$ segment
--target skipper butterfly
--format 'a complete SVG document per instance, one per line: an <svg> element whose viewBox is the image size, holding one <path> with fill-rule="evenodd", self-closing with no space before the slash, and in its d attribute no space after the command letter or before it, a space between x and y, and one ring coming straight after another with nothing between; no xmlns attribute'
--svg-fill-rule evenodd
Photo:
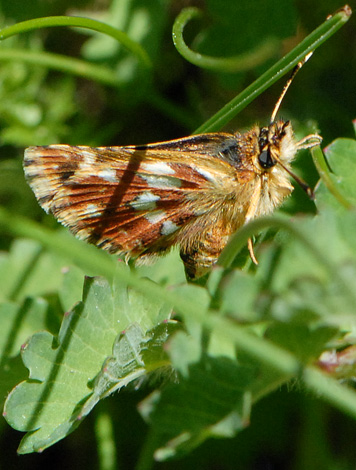
<svg viewBox="0 0 356 470"><path fill-rule="evenodd" d="M299 141L295 140L291 122L275 119L282 100L292 80L307 58L297 65L285 86L272 114L270 124L265 127L254 127L246 133L207 133L170 141L145 145L90 148L86 146L52 145L26 148L24 164L25 176L44 211L51 213L76 236L112 253L125 254L127 258L136 258L140 263L166 253L173 245L178 245L188 278L196 278L206 273L216 262L231 235L250 220L272 212L294 190L289 179L290 174L311 195L311 191L302 180L292 173L290 165L298 150L316 146L322 141L319 135L310 135ZM257 263L250 239L248 245L252 259Z"/></svg>

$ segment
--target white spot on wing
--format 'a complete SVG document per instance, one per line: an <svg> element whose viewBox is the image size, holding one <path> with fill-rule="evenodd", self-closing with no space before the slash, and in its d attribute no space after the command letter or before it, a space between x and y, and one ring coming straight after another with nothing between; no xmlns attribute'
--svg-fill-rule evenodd
<svg viewBox="0 0 356 470"><path fill-rule="evenodd" d="M153 188L164 189L180 188L181 186L181 182L178 178L172 177L166 176L168 177L161 176L140 174L140 177L146 181L148 185L149 186Z"/></svg>
<svg viewBox="0 0 356 470"><path fill-rule="evenodd" d="M96 157L94 153L92 151L88 150L80 150L80 156L82 157L82 161L79 164L79 168L80 170L89 171L87 170L92 171L93 165L94 165L96 161Z"/></svg>
<svg viewBox="0 0 356 470"><path fill-rule="evenodd" d="M94 217L98 217L102 215L102 212L96 204L91 203L86 206L85 212L85 216L88 218Z"/></svg>
<svg viewBox="0 0 356 470"><path fill-rule="evenodd" d="M169 220L165 221L164 221L161 228L161 234L164 235L169 235L173 233L179 229L179 226L177 225L173 222Z"/></svg>
<svg viewBox="0 0 356 470"><path fill-rule="evenodd" d="M144 216L151 224L155 224L159 223L162 219L166 217L166 213L162 210L160 210L153 212L149 213Z"/></svg>
<svg viewBox="0 0 356 470"><path fill-rule="evenodd" d="M156 175L171 175L175 174L175 172L169 164L169 163L159 161L155 162L146 162L141 164L141 169L148 172L152 173Z"/></svg>
<svg viewBox="0 0 356 470"><path fill-rule="evenodd" d="M157 195L156 195L149 191L145 191L138 196L132 201L131 200L130 206L136 210L152 210L156 208L156 203L154 203L160 199L161 198Z"/></svg>
<svg viewBox="0 0 356 470"><path fill-rule="evenodd" d="M197 166L193 166L194 170L196 171L209 181L214 182L216 181L216 179L214 175L212 173L205 169Z"/></svg>
<svg viewBox="0 0 356 470"><path fill-rule="evenodd" d="M106 169L98 172L97 175L100 178L104 179L104 180L109 182L113 182L113 183L118 181L117 179L116 170L112 169Z"/></svg>
<svg viewBox="0 0 356 470"><path fill-rule="evenodd" d="M50 165L46 165L32 164L33 165L26 166L25 169L25 174L30 177L33 176L39 176L42 178L50 171L54 168Z"/></svg>
<svg viewBox="0 0 356 470"><path fill-rule="evenodd" d="M82 150L81 148L80 153L80 154L83 158L84 162L88 164L92 164L95 163L96 157L95 153L93 151L89 150Z"/></svg>

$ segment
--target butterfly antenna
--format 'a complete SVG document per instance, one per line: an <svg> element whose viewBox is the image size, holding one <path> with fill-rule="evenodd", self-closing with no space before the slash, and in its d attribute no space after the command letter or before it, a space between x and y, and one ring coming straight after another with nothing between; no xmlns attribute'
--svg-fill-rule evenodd
<svg viewBox="0 0 356 470"><path fill-rule="evenodd" d="M286 93L292 82L298 72L311 56L314 52L310 52L299 62L297 64L294 68L282 91L282 92L273 110L271 117L271 122L272 124L275 120L281 104L284 98Z"/></svg>
<svg viewBox="0 0 356 470"><path fill-rule="evenodd" d="M300 186L306 193L309 197L310 199L314 200L314 193L312 189L310 187L302 178L297 175L282 163L280 159L275 156L274 157L274 158L278 163Z"/></svg>

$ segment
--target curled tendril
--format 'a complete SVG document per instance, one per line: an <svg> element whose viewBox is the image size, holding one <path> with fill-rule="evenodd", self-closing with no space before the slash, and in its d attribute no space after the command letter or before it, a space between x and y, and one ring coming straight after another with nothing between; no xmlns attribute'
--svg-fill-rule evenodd
<svg viewBox="0 0 356 470"><path fill-rule="evenodd" d="M256 67L271 57L275 55L278 50L279 44L277 39L270 38L257 47L257 48L242 54L230 57L223 57L219 58L201 54L190 49L185 42L183 36L183 31L187 23L193 19L202 16L201 10L193 7L183 9L177 17L173 26L172 36L175 46L182 56L188 61L202 68L223 72L241 72Z"/></svg>

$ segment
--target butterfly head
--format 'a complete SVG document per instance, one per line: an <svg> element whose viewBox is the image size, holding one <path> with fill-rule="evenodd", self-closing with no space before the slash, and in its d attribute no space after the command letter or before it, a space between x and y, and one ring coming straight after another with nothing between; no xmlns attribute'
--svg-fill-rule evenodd
<svg viewBox="0 0 356 470"><path fill-rule="evenodd" d="M291 171L290 164L297 152L301 149L311 148L321 143L322 139L318 134L312 134L305 137L299 141L295 139L291 123L288 121L279 120L270 123L268 127L263 127L259 129L258 143L259 151L256 156L255 165L263 174L274 172L274 168L281 167L294 178L297 183L305 190L310 197L313 197L313 193L309 187L304 181Z"/></svg>
<svg viewBox="0 0 356 470"><path fill-rule="evenodd" d="M274 166L279 163L289 163L294 157L297 150L297 144L294 138L292 127L289 121L277 121L272 123L267 127L260 128L258 139L259 152L257 156L256 164L263 172L267 172L273 169Z"/></svg>

